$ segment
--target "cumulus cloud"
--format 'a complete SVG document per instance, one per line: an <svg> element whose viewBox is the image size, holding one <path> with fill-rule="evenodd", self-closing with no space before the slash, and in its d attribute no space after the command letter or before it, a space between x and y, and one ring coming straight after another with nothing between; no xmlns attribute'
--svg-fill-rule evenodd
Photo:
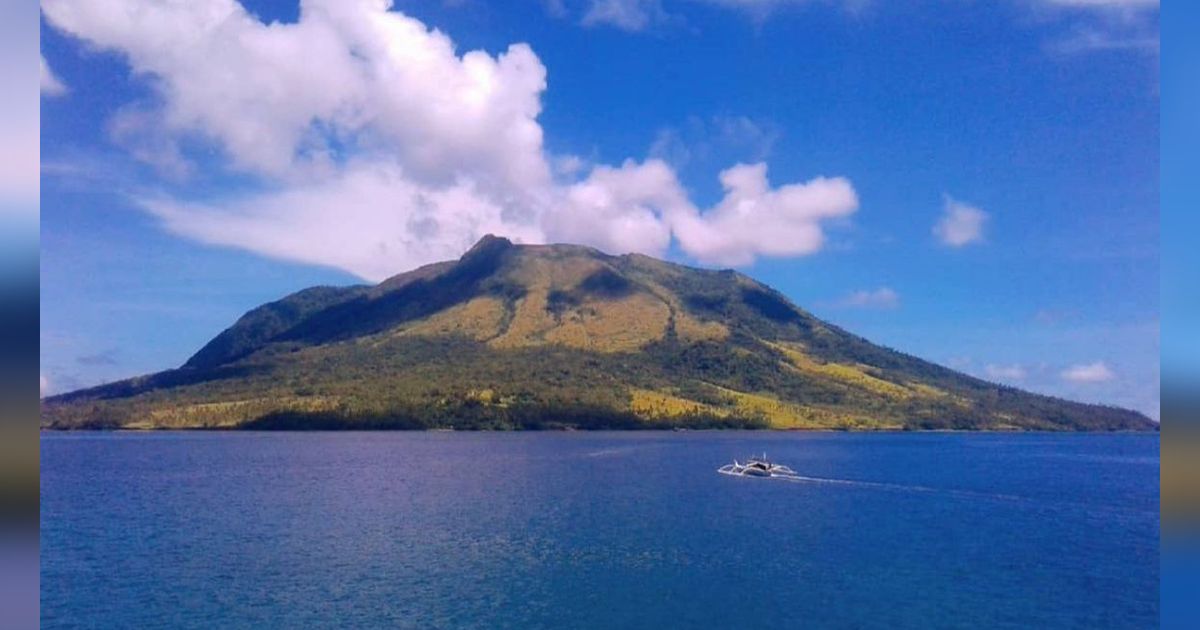
<svg viewBox="0 0 1200 630"><path fill-rule="evenodd" d="M65 94L67 90L66 86L58 79L49 66L44 56L40 57L40 91L43 96L59 96Z"/></svg>
<svg viewBox="0 0 1200 630"><path fill-rule="evenodd" d="M1061 373L1061 377L1065 380L1074 383L1089 384L1107 382L1113 380L1115 376L1114 372L1102 361L1091 363L1070 366Z"/></svg>
<svg viewBox="0 0 1200 630"><path fill-rule="evenodd" d="M223 159L214 172L235 171L252 184L218 196L183 198L164 192L142 195L137 201L172 232L208 243L240 248L283 259L334 266L374 281L420 264L455 257L486 232L505 235L522 242L574 241L618 253L636 251L662 256L675 241L683 252L705 263L746 264L758 257L812 254L823 246L823 221L853 214L859 201L849 181L835 177L770 187L763 163L734 165L720 174L726 197L709 209L693 205L672 167L660 160L628 161L618 167L587 163L575 156L548 156L538 118L548 72L529 45L518 43L495 55L479 50L459 53L450 37L390 8L390 0L302 0L297 23L266 25L233 0L164 3L147 0L44 0L42 10L50 25L95 47L123 54L135 75L148 78L157 98L127 105L110 122L110 136L136 158L152 164L171 179L186 178L212 158L189 159L197 147L218 149Z"/></svg>
<svg viewBox="0 0 1200 630"><path fill-rule="evenodd" d="M40 374L40 390L39 397L43 398L47 396L50 392L50 384L49 380L45 374Z"/></svg>
<svg viewBox="0 0 1200 630"><path fill-rule="evenodd" d="M771 188L768 182L766 163L751 164L740 164L722 172L719 177L726 194L719 204L702 215L694 212L682 212L672 216L675 235L684 251L701 261L732 265L750 264L757 255L780 257L813 254L825 244L821 221L851 215L858 207L857 195L849 181L843 178L817 177L807 182Z"/></svg>
<svg viewBox="0 0 1200 630"><path fill-rule="evenodd" d="M1005 381L1016 381L1023 380L1027 375L1026 369L1022 366L1017 364L1009 365L1000 365L990 364L985 367L985 372L989 378Z"/></svg>
<svg viewBox="0 0 1200 630"><path fill-rule="evenodd" d="M846 308L879 309L893 309L898 307L900 303L900 296L896 291L888 287L882 287L874 290L862 290L854 291L834 302L835 306Z"/></svg>
<svg viewBox="0 0 1200 630"><path fill-rule="evenodd" d="M943 214L932 230L934 235L943 243L952 247L960 247L983 240L983 227L990 215L976 207L956 200L947 195L944 199Z"/></svg>
<svg viewBox="0 0 1200 630"><path fill-rule="evenodd" d="M660 160L650 160L640 164L631 160L616 168L601 165L594 168L586 179L567 187L564 202L548 213L545 222L551 240L588 243L608 251L631 251L661 256L671 241L670 218L695 212L672 169Z"/></svg>
<svg viewBox="0 0 1200 630"><path fill-rule="evenodd" d="M53 25L100 47L123 52L136 74L152 75L163 98L158 123L171 132L200 134L219 142L237 168L267 175L307 178L331 168L339 152L361 143L364 151L388 148L417 176L452 178L456 173L486 174L492 185L535 183L547 174L541 154L542 136L537 120L546 71L527 44L515 44L495 58L479 50L458 56L449 37L413 19L387 11L389 3L377 0L303 0L299 23L265 25L234 0L164 3L141 0L48 0L42 9Z"/></svg>

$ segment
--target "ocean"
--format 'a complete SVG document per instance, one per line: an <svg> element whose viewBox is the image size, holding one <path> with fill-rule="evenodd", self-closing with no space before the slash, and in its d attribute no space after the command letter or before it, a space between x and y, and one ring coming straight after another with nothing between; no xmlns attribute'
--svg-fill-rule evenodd
<svg viewBox="0 0 1200 630"><path fill-rule="evenodd" d="M1151 628L1159 623L1159 436L1139 434L799 433L727 432L357 433L43 433L41 448L41 608L44 628L904 628ZM716 474L720 465L763 452L805 477L799 480L739 478Z"/></svg>

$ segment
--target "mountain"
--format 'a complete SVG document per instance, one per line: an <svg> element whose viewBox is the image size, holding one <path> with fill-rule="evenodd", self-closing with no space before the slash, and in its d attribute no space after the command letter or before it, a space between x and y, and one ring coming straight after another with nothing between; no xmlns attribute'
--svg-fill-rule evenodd
<svg viewBox="0 0 1200 630"><path fill-rule="evenodd" d="M44 399L41 420L44 428L573 428L732 427L879 429L1157 430L1157 423L1134 411L1067 401L990 383L872 343L821 320L792 304L782 294L737 272L695 269L639 255L612 256L576 245L516 245L488 235L458 260L429 265L370 286L310 288L254 309L209 342L179 368Z"/></svg>

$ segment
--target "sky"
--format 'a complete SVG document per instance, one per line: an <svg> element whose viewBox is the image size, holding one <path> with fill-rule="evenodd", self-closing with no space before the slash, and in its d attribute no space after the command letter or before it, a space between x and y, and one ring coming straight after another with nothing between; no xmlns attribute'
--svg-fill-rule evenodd
<svg viewBox="0 0 1200 630"><path fill-rule="evenodd" d="M244 311L310 285L375 282L427 262L455 258L486 232L525 242L577 242L616 254L637 251L692 265L735 268L778 289L802 307L869 339L998 382L1058 396L1133 408L1159 416L1159 92L1158 3L1153 0L796 0L256 1L43 0L41 38L41 374L45 394L178 366Z"/></svg>

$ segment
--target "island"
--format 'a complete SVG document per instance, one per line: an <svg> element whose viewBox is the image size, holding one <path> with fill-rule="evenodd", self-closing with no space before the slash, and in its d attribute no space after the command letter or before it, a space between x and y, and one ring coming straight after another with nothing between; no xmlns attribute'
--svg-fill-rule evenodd
<svg viewBox="0 0 1200 630"><path fill-rule="evenodd" d="M179 368L46 398L40 403L43 429L646 429L733 428L839 430L952 430L1157 431L1159 424L1136 411L1064 400L990 382L867 341L808 313L771 288L735 271L697 269L637 254L613 256L579 245L521 245L489 234L457 260L428 265L369 286L313 287L251 310L199 350Z"/></svg>

